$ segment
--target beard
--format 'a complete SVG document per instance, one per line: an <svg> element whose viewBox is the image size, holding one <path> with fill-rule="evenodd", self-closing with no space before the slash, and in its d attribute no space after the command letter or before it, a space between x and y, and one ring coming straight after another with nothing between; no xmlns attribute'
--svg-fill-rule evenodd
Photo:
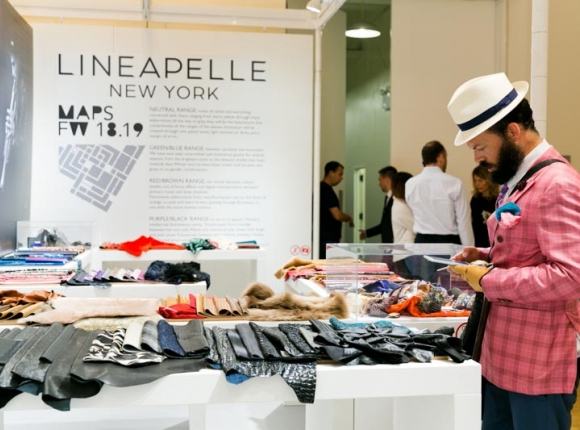
<svg viewBox="0 0 580 430"><path fill-rule="evenodd" d="M498 160L495 166L485 162L479 164L488 170L491 166L496 168L490 173L492 181L497 184L505 184L514 176L522 163L525 156L522 150L514 143L505 137L501 137L502 142L498 156Z"/></svg>

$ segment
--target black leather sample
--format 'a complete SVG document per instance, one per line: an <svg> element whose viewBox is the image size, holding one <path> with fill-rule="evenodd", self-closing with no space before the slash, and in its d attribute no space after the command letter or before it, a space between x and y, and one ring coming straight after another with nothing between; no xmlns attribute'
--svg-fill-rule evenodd
<svg viewBox="0 0 580 430"><path fill-rule="evenodd" d="M72 324L66 326L62 331L57 338L46 350L41 356L39 361L44 361L49 363L53 362L57 355L59 355L69 342L76 330Z"/></svg>
<svg viewBox="0 0 580 430"><path fill-rule="evenodd" d="M39 360L42 355L53 343L57 339L64 329L63 324L55 323L49 327L44 334L40 336L27 352L25 356L17 363L12 372L20 377L25 381L16 388L21 391L36 395L41 392L44 379L50 365L50 363Z"/></svg>
<svg viewBox="0 0 580 430"><path fill-rule="evenodd" d="M233 348L237 358L241 360L248 360L252 359L239 334L236 329L226 329L226 333L228 337Z"/></svg>
<svg viewBox="0 0 580 430"><path fill-rule="evenodd" d="M266 360L276 360L281 358L280 354L276 348L263 332L263 327L252 322L249 323L256 336L259 345L263 355Z"/></svg>
<svg viewBox="0 0 580 430"><path fill-rule="evenodd" d="M313 327L314 330L318 332L318 335L315 337L315 341L319 343L340 346L342 345L341 338L333 328L329 325L318 320L314 319L310 319L309 321Z"/></svg>
<svg viewBox="0 0 580 430"><path fill-rule="evenodd" d="M302 353L294 345L282 331L277 327L263 327L262 330L266 336L278 350L281 356L285 358L298 357L302 356Z"/></svg>
<svg viewBox="0 0 580 430"><path fill-rule="evenodd" d="M213 327L212 331L214 335L222 366L227 375L237 373L250 377L260 377L271 376L278 373L293 390L296 394L298 400L304 403L313 403L315 394L316 382L316 362L313 360L308 362L294 363L288 363L277 360L268 361L262 360L238 360L224 328L217 327Z"/></svg>
<svg viewBox="0 0 580 430"><path fill-rule="evenodd" d="M288 338L302 353L307 354L315 354L315 350L307 343L300 330L300 327L305 325L300 324L290 323L282 323L278 325L282 332L285 333Z"/></svg>
<svg viewBox="0 0 580 430"><path fill-rule="evenodd" d="M78 381L72 377L71 373L72 365L78 356L81 360L85 353L89 348L93 339L97 336L100 331L89 332L81 329L75 329L75 330L69 341L59 354L55 356L51 366L49 367L45 377L42 393L42 400L48 405L58 410L65 411L70 410L70 400L73 398L86 398L91 397L99 393L102 386L102 382L96 381L84 382Z"/></svg>

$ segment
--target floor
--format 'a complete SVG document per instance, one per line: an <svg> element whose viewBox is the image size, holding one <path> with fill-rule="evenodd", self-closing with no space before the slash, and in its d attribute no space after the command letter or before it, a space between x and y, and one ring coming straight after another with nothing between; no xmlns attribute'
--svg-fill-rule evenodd
<svg viewBox="0 0 580 430"><path fill-rule="evenodd" d="M571 430L580 430L580 404L577 402L572 412L572 425Z"/></svg>

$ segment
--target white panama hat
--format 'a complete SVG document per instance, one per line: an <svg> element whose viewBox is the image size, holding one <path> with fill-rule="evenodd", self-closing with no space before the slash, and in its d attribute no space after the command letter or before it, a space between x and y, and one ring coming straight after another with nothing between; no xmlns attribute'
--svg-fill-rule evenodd
<svg viewBox="0 0 580 430"><path fill-rule="evenodd" d="M504 73L496 73L471 79L460 86L451 97L447 107L450 114L460 130L456 136L454 143L456 147L464 144L482 133L502 119L518 105L525 96L529 88L529 84L524 81L519 81L512 84Z"/></svg>

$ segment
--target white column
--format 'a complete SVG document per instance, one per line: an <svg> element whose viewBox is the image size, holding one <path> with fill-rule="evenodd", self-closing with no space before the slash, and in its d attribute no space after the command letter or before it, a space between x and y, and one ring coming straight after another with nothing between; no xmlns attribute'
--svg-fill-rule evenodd
<svg viewBox="0 0 580 430"><path fill-rule="evenodd" d="M549 0L532 0L532 28L531 51L531 82L530 101L537 130L542 136L546 137L547 129L547 96L548 74L548 28L549 6Z"/></svg>
<svg viewBox="0 0 580 430"><path fill-rule="evenodd" d="M322 63L322 30L318 27L315 31L314 48L314 112L313 161L312 167L313 171L313 217L312 221L313 237L311 254L311 258L315 259L319 258L318 254L319 246L319 227L320 205L320 159L321 137L321 85Z"/></svg>

